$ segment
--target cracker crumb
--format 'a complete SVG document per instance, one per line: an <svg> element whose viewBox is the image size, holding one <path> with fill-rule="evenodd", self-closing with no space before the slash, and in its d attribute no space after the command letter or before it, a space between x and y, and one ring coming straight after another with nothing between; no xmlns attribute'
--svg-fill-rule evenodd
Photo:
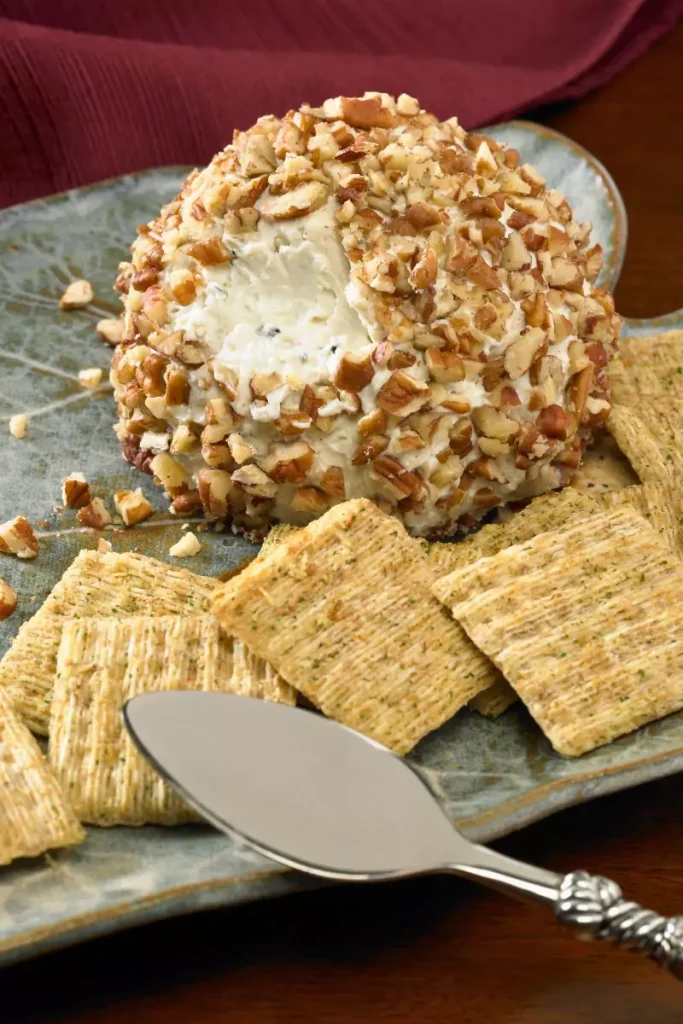
<svg viewBox="0 0 683 1024"><path fill-rule="evenodd" d="M98 538L96 549L99 554L105 554L112 551L112 543L104 538Z"/></svg>
<svg viewBox="0 0 683 1024"><path fill-rule="evenodd" d="M188 532L177 542L169 548L169 554L173 557L182 558L195 556L202 549L202 545L194 533Z"/></svg>
<svg viewBox="0 0 683 1024"><path fill-rule="evenodd" d="M11 417L9 421L9 431L12 436L17 439L22 439L26 436L28 428L28 419L26 415L22 414L18 414Z"/></svg>
<svg viewBox="0 0 683 1024"><path fill-rule="evenodd" d="M84 279L78 279L70 283L58 302L61 309L66 310L81 309L88 305L94 298L94 291L90 282Z"/></svg>

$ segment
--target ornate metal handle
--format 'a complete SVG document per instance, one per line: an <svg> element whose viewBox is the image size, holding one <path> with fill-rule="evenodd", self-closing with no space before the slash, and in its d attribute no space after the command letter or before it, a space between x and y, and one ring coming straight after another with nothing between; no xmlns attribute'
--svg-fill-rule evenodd
<svg viewBox="0 0 683 1024"><path fill-rule="evenodd" d="M621 946L638 950L670 972L679 980L683 980L683 917L666 918L625 899L618 885L606 878L582 872L573 872L562 878L555 908L559 920L576 930L580 938L587 940L598 938L608 939Z"/></svg>

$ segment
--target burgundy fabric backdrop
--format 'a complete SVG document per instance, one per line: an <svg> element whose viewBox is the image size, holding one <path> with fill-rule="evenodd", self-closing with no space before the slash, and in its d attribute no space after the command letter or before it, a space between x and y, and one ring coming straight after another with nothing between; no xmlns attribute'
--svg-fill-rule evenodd
<svg viewBox="0 0 683 1024"><path fill-rule="evenodd" d="M683 0L361 0L117 0L0 0L0 206L130 171L163 164L204 163L230 139L233 127L248 127L262 112L280 113L307 100L316 103L330 95L375 89L412 93L442 117L457 114L466 127L490 123L540 103L576 97L604 83L675 23L683 13Z"/></svg>

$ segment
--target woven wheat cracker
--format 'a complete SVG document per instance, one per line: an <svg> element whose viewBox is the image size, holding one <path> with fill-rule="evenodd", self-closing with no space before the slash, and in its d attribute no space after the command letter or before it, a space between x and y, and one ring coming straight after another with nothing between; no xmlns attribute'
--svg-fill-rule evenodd
<svg viewBox="0 0 683 1024"><path fill-rule="evenodd" d="M571 488L558 492L553 492L535 499L526 507L515 514L506 522L489 524L457 544L437 542L429 545L428 560L442 575L482 558L495 554L509 546L526 541L541 533L570 521L574 517L600 512L600 507L593 497Z"/></svg>
<svg viewBox="0 0 683 1024"><path fill-rule="evenodd" d="M40 735L47 735L52 687L62 626L65 619L76 617L125 615L157 615L208 610L210 598L217 586L217 581L137 554L83 551L76 558L35 615L22 625L11 646L0 663L0 692L7 693L15 709L32 731Z"/></svg>
<svg viewBox="0 0 683 1024"><path fill-rule="evenodd" d="M234 642L209 614L196 614L155 617L92 618L64 623L51 711L49 757L54 770L80 820L100 825L176 824L198 819L138 753L124 728L120 711L125 700L144 692L180 689L234 692L294 703L292 689L274 677L258 684L249 683L243 666L235 673Z"/></svg>
<svg viewBox="0 0 683 1024"><path fill-rule="evenodd" d="M519 700L517 694L504 677L500 676L494 683L470 700L469 707L485 717L495 720Z"/></svg>
<svg viewBox="0 0 683 1024"><path fill-rule="evenodd" d="M599 496L605 508L612 508L629 505L642 515L665 540L678 555L683 557L683 492L674 486L656 483L647 483L640 486L630 487Z"/></svg>
<svg viewBox="0 0 683 1024"><path fill-rule="evenodd" d="M376 739L398 753L408 752L422 737L446 721L472 697L498 678L494 668L430 595L433 574L422 548L408 537L401 524L364 499L336 506L320 519L273 547L264 559L254 562L217 592L211 608L225 628L272 665L325 714Z"/></svg>
<svg viewBox="0 0 683 1024"><path fill-rule="evenodd" d="M272 527L263 542L256 559L261 559L265 558L271 549L285 539L297 532L298 526L282 523Z"/></svg>
<svg viewBox="0 0 683 1024"><path fill-rule="evenodd" d="M435 584L434 593L447 605L478 646L495 661L559 753L569 756L582 754L683 707L683 563L646 520L631 508L623 507L567 524L562 530L549 532L451 574Z"/></svg>
<svg viewBox="0 0 683 1024"><path fill-rule="evenodd" d="M59 784L30 732L11 709L6 699L0 700L0 865L8 864L16 858L36 856L50 849L77 844L84 840L85 834L67 801Z"/></svg>
<svg viewBox="0 0 683 1024"><path fill-rule="evenodd" d="M572 487L595 496L611 493L638 484L639 478L630 463L609 432L603 431L596 440L595 444L584 452L580 466L572 478L571 483Z"/></svg>
<svg viewBox="0 0 683 1024"><path fill-rule="evenodd" d="M649 481L679 484L683 481L683 331L674 331L645 338L626 338L621 342L619 357L609 366L614 406L608 421L608 428L644 483Z"/></svg>
<svg viewBox="0 0 683 1024"><path fill-rule="evenodd" d="M488 555L494 554L507 547L528 539L552 527L589 512L599 512L599 506L590 495L570 489L537 498L506 522L487 525L474 534L455 544L438 542L428 545L428 559L436 574L442 576ZM470 703L470 707L486 717L495 719L516 702L517 695L504 678L498 678L489 688L476 696Z"/></svg>

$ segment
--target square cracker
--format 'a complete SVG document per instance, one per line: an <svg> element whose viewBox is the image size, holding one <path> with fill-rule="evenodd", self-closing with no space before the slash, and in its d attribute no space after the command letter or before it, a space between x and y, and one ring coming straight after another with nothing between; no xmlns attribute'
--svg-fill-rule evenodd
<svg viewBox="0 0 683 1024"><path fill-rule="evenodd" d="M0 699L0 866L20 857L36 856L50 849L77 844L85 840L85 834L68 803L60 786L31 734L11 709L6 699Z"/></svg>
<svg viewBox="0 0 683 1024"><path fill-rule="evenodd" d="M624 506L631 506L645 518L679 556L683 558L683 492L676 488L665 484L647 483L640 486L634 486L600 496L604 508L614 508Z"/></svg>
<svg viewBox="0 0 683 1024"><path fill-rule="evenodd" d="M449 575L435 584L434 593L450 608L478 646L496 662L558 752L567 756L577 756L683 707L683 563L643 517L624 506L565 526L561 531L548 532Z"/></svg>
<svg viewBox="0 0 683 1024"><path fill-rule="evenodd" d="M573 518L601 512L600 505L592 496L569 487L561 491L549 493L536 498L527 506L505 522L488 524L458 543L435 542L429 545L428 557L431 565L442 575L470 564L480 558L491 556L508 547L528 540L539 534L564 524Z"/></svg>
<svg viewBox="0 0 683 1024"><path fill-rule="evenodd" d="M640 480L630 463L617 444L614 438L606 431L602 431L596 439L594 444L584 452L580 466L571 479L571 487L595 496L599 496L639 484Z"/></svg>
<svg viewBox="0 0 683 1024"><path fill-rule="evenodd" d="M256 557L259 559L265 558L269 551L276 545L285 539L298 531L299 527L289 524L281 523L272 527L264 539L261 548Z"/></svg>
<svg viewBox="0 0 683 1024"><path fill-rule="evenodd" d="M177 689L236 692L294 704L293 691L269 669L257 687L241 661L244 652L235 653L233 641L209 613L155 617L95 618L68 621L64 624L51 710L49 756L53 768L80 820L100 825L177 824L198 819L195 813L170 789L140 755L128 735L119 712L125 700L144 692Z"/></svg>
<svg viewBox="0 0 683 1024"><path fill-rule="evenodd" d="M683 478L683 331L674 331L645 338L626 338L621 343L619 356L610 365L609 373L612 384L613 409L608 420L608 428L643 482L657 482L680 483Z"/></svg>
<svg viewBox="0 0 683 1024"><path fill-rule="evenodd" d="M436 542L428 545L428 559L436 574L442 576L486 556L494 554L507 547L531 538L553 526L560 525L578 516L600 511L600 507L592 496L569 489L538 497L506 522L487 525L458 543ZM473 698L469 707L486 717L496 719L518 700L516 693L505 679L499 677L489 688Z"/></svg>
<svg viewBox="0 0 683 1024"><path fill-rule="evenodd" d="M80 553L56 585L38 612L21 627L12 645L0 663L0 692L7 692L17 711L32 731L40 735L48 735L51 694L63 624L67 619L97 616L146 615L152 616L208 610L211 597L218 586L217 580L134 553L101 553L89 550Z"/></svg>
<svg viewBox="0 0 683 1024"><path fill-rule="evenodd" d="M400 754L409 751L421 738L450 718L472 697L496 679L498 674L429 592L434 577L422 548L406 535L403 526L363 498L335 506L321 518L273 547L266 557L255 562L217 592L211 608L223 626L274 667L325 714L373 738Z"/></svg>

